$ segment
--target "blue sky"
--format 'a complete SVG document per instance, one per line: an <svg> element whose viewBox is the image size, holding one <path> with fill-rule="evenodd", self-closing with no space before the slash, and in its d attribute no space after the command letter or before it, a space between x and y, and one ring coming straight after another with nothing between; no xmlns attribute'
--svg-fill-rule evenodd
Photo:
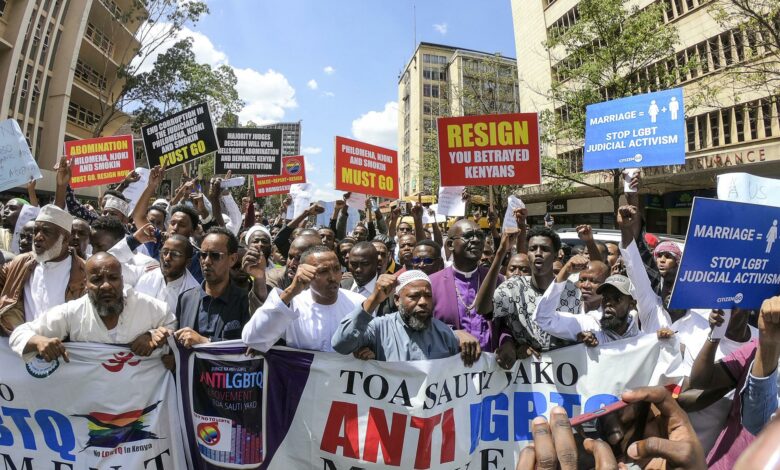
<svg viewBox="0 0 780 470"><path fill-rule="evenodd" d="M276 1L254 0L208 0L210 14L182 33L193 37L195 54L200 61L216 65L226 63L233 67L239 80L238 91L248 105L240 115L241 121L270 122L302 120L302 149L307 161L309 182L314 183L316 198L333 199L333 139L337 134L396 149L397 83L399 73L415 49L413 10L416 6L416 42L425 41L515 56L510 0L292 0Z"/></svg>

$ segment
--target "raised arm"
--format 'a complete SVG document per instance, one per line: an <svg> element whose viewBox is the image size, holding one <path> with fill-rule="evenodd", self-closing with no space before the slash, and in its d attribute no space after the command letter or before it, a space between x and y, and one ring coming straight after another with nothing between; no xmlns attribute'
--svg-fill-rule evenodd
<svg viewBox="0 0 780 470"><path fill-rule="evenodd" d="M334 350L342 354L349 354L363 347L374 345L376 337L372 322L374 318L373 314L382 302L389 297L397 283L395 276L383 273L378 279L372 293L353 313L342 320L339 327L332 337L331 344Z"/></svg>
<svg viewBox="0 0 780 470"><path fill-rule="evenodd" d="M516 249L517 253L527 253L527 230L528 232L527 217L528 212L527 208L516 208L513 213L518 227L518 234L516 244Z"/></svg>
<svg viewBox="0 0 780 470"><path fill-rule="evenodd" d="M36 207L40 207L39 201L37 197L36 190L36 179L31 178L27 185L28 196L28 200L32 206Z"/></svg>
<svg viewBox="0 0 780 470"><path fill-rule="evenodd" d="M607 262L602 257L594 238L591 226L589 225L580 225L576 227L577 234L580 240L584 242L587 248L590 261L591 260L596 261Z"/></svg>
<svg viewBox="0 0 780 470"><path fill-rule="evenodd" d="M537 308L532 317L542 330L555 337L576 341L579 333L599 328L598 322L592 316L581 314L574 314L556 310L561 296L566 286L567 279L571 274L581 271L587 267L588 260L584 256L578 255L571 258L558 274L555 281L548 288L537 304Z"/></svg>
<svg viewBox="0 0 780 470"><path fill-rule="evenodd" d="M487 318L492 318L494 307L493 299L496 288L503 259L515 242L515 238L517 237L519 232L515 231L506 231L503 235L490 267L476 295L475 304L477 312Z"/></svg>
<svg viewBox="0 0 780 470"><path fill-rule="evenodd" d="M153 197L159 185L162 181L164 173L164 167L156 166L151 169L147 185L140 197L132 213L132 219L136 227L144 227L148 221L146 216L150 201Z"/></svg>

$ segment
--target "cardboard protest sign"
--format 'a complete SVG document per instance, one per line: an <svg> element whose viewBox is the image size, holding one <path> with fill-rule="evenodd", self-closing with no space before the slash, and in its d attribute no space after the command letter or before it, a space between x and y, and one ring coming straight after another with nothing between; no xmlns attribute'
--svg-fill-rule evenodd
<svg viewBox="0 0 780 470"><path fill-rule="evenodd" d="M398 160L396 151L343 137L336 137L335 152L335 189L350 192L395 199L399 198L398 171Z"/></svg>
<svg viewBox="0 0 780 470"><path fill-rule="evenodd" d="M677 275L669 307L673 309L698 308L711 308L730 309L736 307L748 309L759 309L764 299L780 294L780 244L778 240L780 208L753 204L730 202L707 198L695 197L693 204L684 252Z"/></svg>
<svg viewBox="0 0 780 470"><path fill-rule="evenodd" d="M70 162L72 175L70 186L75 189L85 187L97 186L121 182L129 172L135 168L135 156L133 150L133 135L122 135L72 141L65 142L65 154Z"/></svg>
<svg viewBox="0 0 780 470"><path fill-rule="evenodd" d="M608 101L587 106L586 113L585 143L583 169L587 171L633 167L660 166L664 165L681 164L685 162L685 121L682 88L661 91Z"/></svg>
<svg viewBox="0 0 780 470"><path fill-rule="evenodd" d="M197 105L174 114L149 125L142 127L142 137L150 168L161 164L171 168L207 155L218 150L217 140L207 102Z"/></svg>
<svg viewBox="0 0 780 470"><path fill-rule="evenodd" d="M40 170L31 152L24 135L15 119L8 119L0 123L0 192L14 187L25 185L32 179L37 180L43 178Z"/></svg>
<svg viewBox="0 0 780 470"><path fill-rule="evenodd" d="M747 173L728 173L717 176L717 191L718 199L736 202L742 202L774 206L775 207L780 207L780 180L755 176Z"/></svg>
<svg viewBox="0 0 780 470"><path fill-rule="evenodd" d="M242 128L217 128L217 136L220 148L215 161L215 174L225 174L229 169L234 174L273 175L280 175L282 163L282 129Z"/></svg>
<svg viewBox="0 0 780 470"><path fill-rule="evenodd" d="M539 140L538 117L537 113L517 113L512 114L438 118L439 161L441 186L511 185L522 184L537 184L541 182L541 164Z"/></svg>
<svg viewBox="0 0 780 470"><path fill-rule="evenodd" d="M282 173L278 176L262 177L254 176L254 185L255 197L259 197L290 193L290 188L292 184L306 183L305 160L303 156L290 156L282 158Z"/></svg>

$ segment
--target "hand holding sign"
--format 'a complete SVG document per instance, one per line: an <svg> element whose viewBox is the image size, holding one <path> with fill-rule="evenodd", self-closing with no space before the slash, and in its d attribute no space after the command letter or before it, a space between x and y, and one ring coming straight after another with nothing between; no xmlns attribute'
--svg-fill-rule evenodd
<svg viewBox="0 0 780 470"><path fill-rule="evenodd" d="M56 182L57 186L62 187L67 186L70 182L71 178L71 174L70 163L67 158L67 156L62 156L56 168Z"/></svg>

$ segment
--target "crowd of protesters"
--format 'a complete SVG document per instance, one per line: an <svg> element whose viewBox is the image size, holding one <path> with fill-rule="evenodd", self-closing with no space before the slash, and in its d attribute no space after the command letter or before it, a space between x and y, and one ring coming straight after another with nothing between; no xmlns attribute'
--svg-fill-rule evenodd
<svg viewBox="0 0 780 470"><path fill-rule="evenodd" d="M481 228L479 216L451 218L447 223L424 224L427 206L398 202L386 214L368 203L349 234L347 198L337 201L328 226L311 224L325 208L315 203L291 220L284 218L292 199L284 199L278 214L270 214L249 197L237 203L218 178L212 178L205 195L196 191L195 181L185 179L170 199L156 197L165 170L153 167L145 190L135 205L122 191L140 178L134 171L118 187L105 191L95 207L79 202L71 188L69 163L63 159L56 172L56 192L50 204L40 205L32 182L27 199L16 197L3 202L0 235L0 325L13 350L25 359L68 360L68 341L127 344L136 355L149 355L172 336L183 346L238 339L261 353L276 345L351 355L357 360L410 361L459 356L467 367L488 351L502 369L511 369L516 361L578 343L593 347L641 335L654 335L659 342L678 337L686 375L678 394L657 386L624 392L623 401L653 404L644 439L632 444L620 458L644 465L652 459L666 460L667 468L759 468L777 464L779 423L770 423L778 406L778 359L780 355L780 297L765 299L760 311L674 310L667 308L684 246L646 234L636 193L626 193L626 203L615 213L621 241L603 243L586 224L576 227L580 244L565 247L553 226L529 226L525 208L513 212L518 229L500 231L495 214L488 214L488 229ZM542 417L533 420L534 445L522 450L517 468L575 468L578 455L590 455L597 468L617 468L614 443L588 439L579 450L563 408L552 408L549 422ZM34 208L37 216L19 226L19 215ZM162 358L167 368L176 367L169 353Z"/></svg>

